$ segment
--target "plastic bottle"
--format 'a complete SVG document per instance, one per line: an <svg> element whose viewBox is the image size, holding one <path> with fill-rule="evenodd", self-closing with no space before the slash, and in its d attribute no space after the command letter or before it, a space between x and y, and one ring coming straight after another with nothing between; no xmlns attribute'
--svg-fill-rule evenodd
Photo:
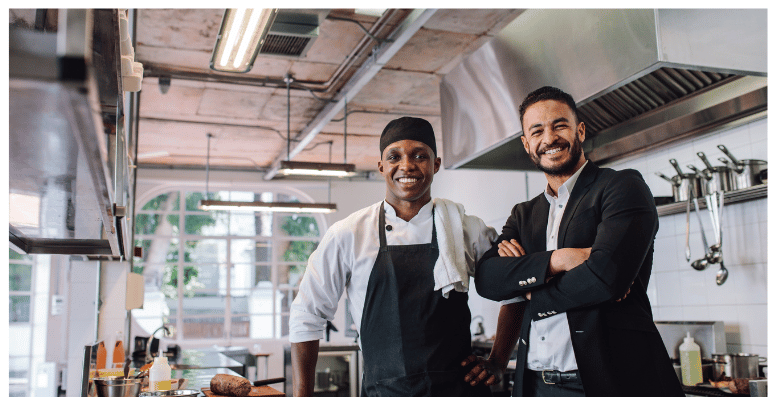
<svg viewBox="0 0 768 397"><path fill-rule="evenodd" d="M123 339L122 332L118 332L116 340L112 357L113 357L113 367L122 368L125 362L125 351L123 343Z"/></svg>
<svg viewBox="0 0 768 397"><path fill-rule="evenodd" d="M161 355L155 358L149 372L149 391L164 391L171 390L171 370L169 364L168 366L167 358Z"/></svg>
<svg viewBox="0 0 768 397"><path fill-rule="evenodd" d="M98 343L97 352L97 356L96 369L102 369L106 368L107 357L107 353L104 342L102 341Z"/></svg>
<svg viewBox="0 0 768 397"><path fill-rule="evenodd" d="M702 383L703 381L700 349L699 345L695 343L689 331L679 349L681 365L682 384L688 386L694 386L698 383Z"/></svg>

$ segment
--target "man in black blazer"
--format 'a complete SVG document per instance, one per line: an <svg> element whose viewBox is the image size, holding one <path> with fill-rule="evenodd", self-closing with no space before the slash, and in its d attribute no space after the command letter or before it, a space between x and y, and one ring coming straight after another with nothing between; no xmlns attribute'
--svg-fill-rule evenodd
<svg viewBox="0 0 768 397"><path fill-rule="evenodd" d="M598 167L586 159L581 146L585 136L585 124L578 121L574 100L570 95L552 87L543 87L528 95L520 107L524 146L532 161L545 173L548 183L545 192L529 201L515 205L496 243L478 263L475 277L476 289L481 296L498 301L524 296L528 302L523 312L513 396L647 397L683 396L682 389L652 317L651 306L646 293L651 272L654 240L658 227L658 217L651 192L639 172L630 169L619 171ZM491 358L498 365L505 364L510 352L495 351ZM516 333L516 329L504 330L502 326L497 332L497 340Z"/></svg>

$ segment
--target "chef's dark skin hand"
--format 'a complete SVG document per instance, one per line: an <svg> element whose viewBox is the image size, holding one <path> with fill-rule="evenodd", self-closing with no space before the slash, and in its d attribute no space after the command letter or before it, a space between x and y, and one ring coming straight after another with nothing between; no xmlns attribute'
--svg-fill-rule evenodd
<svg viewBox="0 0 768 397"><path fill-rule="evenodd" d="M488 386L490 386L500 382L503 378L504 368L495 364L489 360L473 355L471 355L461 362L462 367L474 366L465 376L464 380L474 386L483 383Z"/></svg>

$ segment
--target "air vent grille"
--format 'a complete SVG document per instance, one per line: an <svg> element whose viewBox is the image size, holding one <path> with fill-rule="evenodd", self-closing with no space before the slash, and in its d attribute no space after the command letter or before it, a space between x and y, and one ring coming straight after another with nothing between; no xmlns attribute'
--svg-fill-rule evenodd
<svg viewBox="0 0 768 397"><path fill-rule="evenodd" d="M305 49L311 42L313 38L307 37L292 36L284 35L268 34L260 52L265 54L289 56L293 56L296 57L304 54Z"/></svg>
<svg viewBox="0 0 768 397"><path fill-rule="evenodd" d="M578 107L577 112L580 120L585 122L587 138L595 136L601 131L676 100L700 90L704 89L734 75L664 67L590 101Z"/></svg>

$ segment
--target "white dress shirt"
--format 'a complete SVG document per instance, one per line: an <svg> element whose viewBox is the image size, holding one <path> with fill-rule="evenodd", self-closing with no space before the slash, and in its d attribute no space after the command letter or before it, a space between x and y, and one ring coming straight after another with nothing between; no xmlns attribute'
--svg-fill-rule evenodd
<svg viewBox="0 0 768 397"><path fill-rule="evenodd" d="M370 274L379 251L378 218L381 201L354 213L331 226L310 258L296 297L291 307L289 326L290 330L289 340L293 343L322 339L325 322L334 318L340 298L345 288L350 301L350 310L354 323L359 326L362 316ZM433 221L433 202L422 207L416 216L409 221L397 217L394 208L384 201L386 225L391 225L393 229L385 232L388 245L427 244L431 242ZM474 275L475 263L491 246L497 235L494 229L485 225L482 220L474 216L464 215L463 220L464 249L469 274Z"/></svg>
<svg viewBox="0 0 768 397"><path fill-rule="evenodd" d="M578 369L573 349L568 321L566 313L559 313L538 321L532 321L529 338L529 348L527 360L527 368L537 371L548 370L569 371ZM549 215L547 227L547 237L546 248L548 252L558 249L558 235L563 213L567 204L576 181L584 168L586 162L580 169L559 187L556 198L549 193L548 185L545 191L545 196L550 204Z"/></svg>

